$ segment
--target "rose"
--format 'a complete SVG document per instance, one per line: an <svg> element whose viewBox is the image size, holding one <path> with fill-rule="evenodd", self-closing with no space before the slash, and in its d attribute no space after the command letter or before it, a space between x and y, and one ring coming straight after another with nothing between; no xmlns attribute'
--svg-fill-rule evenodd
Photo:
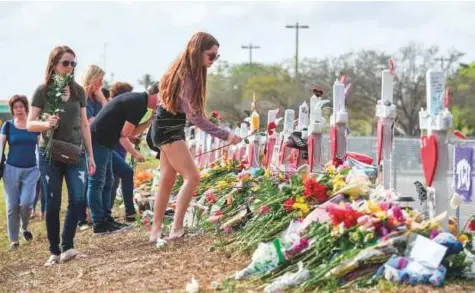
<svg viewBox="0 0 475 293"><path fill-rule="evenodd" d="M313 197L314 198L319 202L323 202L327 200L328 198L328 194L327 187L324 185L320 183L314 178L311 177L306 180L304 184L305 190L304 188L304 193L307 198Z"/></svg>
<svg viewBox="0 0 475 293"><path fill-rule="evenodd" d="M291 212L293 209L293 205L295 204L295 200L291 198L289 198L285 201L284 201L283 205L287 212Z"/></svg>
<svg viewBox="0 0 475 293"><path fill-rule="evenodd" d="M270 207L266 205L265 205L261 207L260 206L258 213L259 215L263 215L267 214L270 210Z"/></svg>
<svg viewBox="0 0 475 293"><path fill-rule="evenodd" d="M216 195L213 193L211 192L207 194L206 197L207 201L212 204L216 203Z"/></svg>

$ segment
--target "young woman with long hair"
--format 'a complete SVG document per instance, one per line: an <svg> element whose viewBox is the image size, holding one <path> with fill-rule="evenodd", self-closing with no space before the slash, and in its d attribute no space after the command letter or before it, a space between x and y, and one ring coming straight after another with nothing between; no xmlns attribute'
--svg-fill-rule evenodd
<svg viewBox="0 0 475 293"><path fill-rule="evenodd" d="M219 56L217 51L219 46L218 41L208 33L198 32L193 35L186 46L186 50L176 59L160 82L159 107L156 120L152 127L152 137L154 145L160 148L160 176L159 189L155 196L154 213L154 222L150 237L150 242L154 242L161 238L162 222L171 191L175 181L177 172L183 177L184 182L177 196L177 203L173 223L168 240L172 240L182 238L184 234L183 220L194 190L198 186L200 178L198 169L185 141L185 135L184 131L186 119L190 120L193 124L215 137L233 144L237 144L241 141L240 137L223 129L218 128L207 119L205 112L207 70Z"/></svg>
<svg viewBox="0 0 475 293"><path fill-rule="evenodd" d="M95 117L106 103L107 103L107 99L104 95L102 89L103 81L105 73L103 69L96 65L88 65L84 71L81 80L81 84L85 91L87 99L86 111L87 117L89 124L93 121ZM92 224L90 213L87 200L87 187L85 190L85 205L83 210L80 216L78 226L80 230L84 230L90 227ZM87 185L87 176L86 178L86 187Z"/></svg>
<svg viewBox="0 0 475 293"><path fill-rule="evenodd" d="M47 266L56 264L60 261L65 262L80 255L74 248L74 239L79 217L84 207L84 200L87 174L95 174L95 166L89 126L86 113L86 95L84 89L73 80L66 86L65 91L61 97L63 113L58 116L52 114L45 122L39 119L42 113L50 110L51 105L48 90L54 83L54 75L60 76L73 75L76 64L76 55L72 49L67 46L58 46L51 51L46 69L45 80L36 90L33 96L31 109L29 113L27 125L28 131L43 132L39 150L39 165L42 183L45 190L47 208L46 215L46 225L51 255L45 264ZM55 129L53 137L59 141L72 144L86 149L88 159L83 151L78 165L64 163L50 159L45 148L49 140L47 133L48 129ZM69 201L63 228L61 246L60 250L60 215L63 179L65 178L68 190Z"/></svg>

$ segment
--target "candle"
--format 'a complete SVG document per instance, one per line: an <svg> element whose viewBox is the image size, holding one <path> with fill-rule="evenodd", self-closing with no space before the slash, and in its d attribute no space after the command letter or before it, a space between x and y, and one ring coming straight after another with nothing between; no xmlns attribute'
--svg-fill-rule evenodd
<svg viewBox="0 0 475 293"><path fill-rule="evenodd" d="M254 132L259 130L260 118L258 113L254 110L252 113L250 118L251 122L250 124L251 128L250 127L251 132Z"/></svg>
<svg viewBox="0 0 475 293"><path fill-rule="evenodd" d="M298 130L302 131L304 129L308 128L309 121L309 108L306 102L304 101L305 102L301 104L299 108L298 126Z"/></svg>

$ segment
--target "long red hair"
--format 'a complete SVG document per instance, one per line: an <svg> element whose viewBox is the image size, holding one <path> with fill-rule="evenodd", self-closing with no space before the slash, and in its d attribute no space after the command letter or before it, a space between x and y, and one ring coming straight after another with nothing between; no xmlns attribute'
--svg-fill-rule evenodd
<svg viewBox="0 0 475 293"><path fill-rule="evenodd" d="M178 108L178 100L183 93L184 85L189 76L192 82L192 97L190 100L190 106L199 116L205 116L206 88L207 69L203 64L203 52L210 49L215 45L219 47L219 43L214 37L207 33L199 32L193 35L189 41L184 52L176 59L160 82L160 89L161 99L166 110L176 115Z"/></svg>

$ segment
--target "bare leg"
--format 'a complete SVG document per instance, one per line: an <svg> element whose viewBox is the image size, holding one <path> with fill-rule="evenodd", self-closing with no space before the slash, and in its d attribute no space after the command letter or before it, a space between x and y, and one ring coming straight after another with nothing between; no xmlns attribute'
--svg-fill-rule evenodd
<svg viewBox="0 0 475 293"><path fill-rule="evenodd" d="M193 159L185 141L181 140L166 145L162 147L162 151L165 152L169 162L174 169L175 170L182 175L184 182L177 196L177 204L174 217L174 220L170 234L170 240L182 236L184 232L183 223L185 214L192 198L193 192L196 188L198 186L200 178L198 169Z"/></svg>
<svg viewBox="0 0 475 293"><path fill-rule="evenodd" d="M153 225L150 238L150 242L155 242L157 238L161 238L161 231L163 218L164 216L169 199L171 191L175 182L177 173L170 163L168 159L166 154L162 151L160 155L160 176L159 187L155 195L154 208L154 218Z"/></svg>

